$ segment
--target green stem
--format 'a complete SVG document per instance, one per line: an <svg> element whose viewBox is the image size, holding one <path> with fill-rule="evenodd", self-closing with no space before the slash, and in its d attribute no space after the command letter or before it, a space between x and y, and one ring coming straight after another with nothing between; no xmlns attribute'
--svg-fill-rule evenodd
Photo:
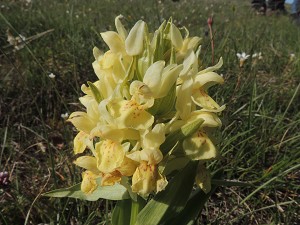
<svg viewBox="0 0 300 225"><path fill-rule="evenodd" d="M146 205L146 201L142 198L139 196L138 195L137 201L132 200L131 202L132 202L131 206L131 210L130 225L134 225L136 221L137 217L139 213L144 207Z"/></svg>

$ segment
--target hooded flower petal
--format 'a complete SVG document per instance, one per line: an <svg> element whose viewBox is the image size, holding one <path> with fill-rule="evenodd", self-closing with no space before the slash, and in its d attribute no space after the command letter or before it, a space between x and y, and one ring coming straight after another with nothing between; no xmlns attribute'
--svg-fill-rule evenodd
<svg viewBox="0 0 300 225"><path fill-rule="evenodd" d="M183 39L181 34L178 28L172 23L171 22L170 29L170 36L172 44L174 45L176 49L181 49L181 48L183 44Z"/></svg>
<svg viewBox="0 0 300 225"><path fill-rule="evenodd" d="M124 42L118 33L111 31L106 31L108 32L101 33L101 36L105 42L108 46L109 48L113 53L122 52L125 50L124 47Z"/></svg>
<svg viewBox="0 0 300 225"><path fill-rule="evenodd" d="M81 131L75 136L74 141L74 153L76 154L84 152L84 151L89 144L90 144L91 140L89 139L89 135L82 131Z"/></svg>
<svg viewBox="0 0 300 225"><path fill-rule="evenodd" d="M97 161L95 157L91 156L82 156L78 158L74 161L74 164L78 166L86 169L90 171L95 174L99 174L100 171L98 170L97 165Z"/></svg>
<svg viewBox="0 0 300 225"><path fill-rule="evenodd" d="M147 28L145 22L140 20L134 26L129 33L129 34L125 41L125 46L127 54L132 56L141 54L143 50L143 44L145 37L145 33Z"/></svg>
<svg viewBox="0 0 300 225"><path fill-rule="evenodd" d="M154 98L160 98L164 97L168 94L170 89L176 81L181 70L182 70L183 66L181 65L177 66L176 64L172 64L165 67L165 62L163 61L157 61L148 68L144 77L143 82L149 87L153 94Z"/></svg>
<svg viewBox="0 0 300 225"><path fill-rule="evenodd" d="M68 120L69 121L73 123L73 124L77 129L86 133L89 134L92 129L96 126L97 122L98 121L94 121L87 113L83 112L73 112L70 116Z"/></svg>

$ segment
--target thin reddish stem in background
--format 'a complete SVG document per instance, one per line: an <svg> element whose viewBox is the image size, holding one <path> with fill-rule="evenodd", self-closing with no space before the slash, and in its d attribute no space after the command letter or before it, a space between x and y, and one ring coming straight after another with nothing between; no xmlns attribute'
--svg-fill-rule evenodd
<svg viewBox="0 0 300 225"><path fill-rule="evenodd" d="M212 55L212 63L214 66L214 44L213 35L212 28L213 22L213 18L214 17L210 16L207 21L209 29L211 43Z"/></svg>

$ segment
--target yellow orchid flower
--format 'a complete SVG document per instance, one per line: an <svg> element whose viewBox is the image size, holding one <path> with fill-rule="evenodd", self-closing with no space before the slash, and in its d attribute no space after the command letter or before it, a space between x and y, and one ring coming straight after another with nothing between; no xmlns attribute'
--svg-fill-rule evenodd
<svg viewBox="0 0 300 225"><path fill-rule="evenodd" d="M133 31L139 31L139 27L134 27L128 35L120 20L121 16L118 16L115 20L115 24L118 32L109 31L101 33L101 36L106 44L107 44L110 50L103 54L98 48L94 48L93 53L96 60L92 63L95 72L99 79L99 84L100 88L103 93L103 97L107 98L112 95L114 90L118 84L123 83L130 75L130 69L132 65L133 61L132 53L137 49L137 43L133 46L127 42L137 42L141 33Z"/></svg>
<svg viewBox="0 0 300 225"><path fill-rule="evenodd" d="M216 84L221 84L224 82L223 78L213 71L221 67L223 63L222 57L215 66L213 66L199 72L198 73L196 68L198 64L197 59L195 53L191 52L188 56L183 63L184 67L181 73L179 85L177 89L177 100L176 105L177 113L181 119L186 120L190 117L190 113L196 109L196 105L200 107L202 111L219 112L224 110L225 106L220 106L209 96L207 92L208 88Z"/></svg>
<svg viewBox="0 0 300 225"><path fill-rule="evenodd" d="M182 62L186 56L187 55L188 55L190 51L196 51L199 46L201 39L202 38L196 37L189 37L189 33L187 29L185 27L186 34L185 38L183 38L179 29L172 23L171 22L170 29L170 39L172 43L176 50L176 62L178 63L182 63ZM197 57L199 53L198 51L197 55Z"/></svg>
<svg viewBox="0 0 300 225"><path fill-rule="evenodd" d="M86 133L89 134L94 127L96 126L97 122L98 121L94 121L86 112L74 112L68 117L70 118L66 121L70 121L77 129Z"/></svg>
<svg viewBox="0 0 300 225"><path fill-rule="evenodd" d="M86 147L91 145L92 143L92 142L89 137L89 134L86 133L82 131L80 131L75 137L73 142L74 148L74 153L76 154L84 152L84 151L86 148Z"/></svg>
<svg viewBox="0 0 300 225"><path fill-rule="evenodd" d="M207 94L207 90L212 86L216 84L223 84L224 80L221 76L214 72L211 72L221 67L223 63L222 57L217 64L213 67L208 68L202 71L201 71L194 76L192 99L194 103L203 108L203 110L215 112L221 111L225 108L223 107L225 106L221 107Z"/></svg>
<svg viewBox="0 0 300 225"><path fill-rule="evenodd" d="M95 146L95 150L97 161L97 169L103 173L110 173L116 170L116 168L120 167L122 163L125 156L125 151L123 147L120 143L112 141L113 140L106 140L98 142Z"/></svg>
<svg viewBox="0 0 300 225"><path fill-rule="evenodd" d="M127 157L135 161L140 163L132 177L132 191L137 193L141 195L146 195L154 191L158 192L164 189L168 182L164 176L158 171L158 166L159 162L163 159L163 155L159 149L159 146L164 142L165 138L164 134L165 130L164 124L158 124L150 131L146 131L142 134L141 147L144 148L140 151L138 150L128 154Z"/></svg>
<svg viewBox="0 0 300 225"><path fill-rule="evenodd" d="M133 99L131 100L124 100L113 105L110 107L114 108L115 114L115 120L119 127L122 128L131 128L139 130L142 129L146 129L150 127L153 123L154 122L154 118L151 114L147 112L144 106L139 104L138 102Z"/></svg>
<svg viewBox="0 0 300 225"><path fill-rule="evenodd" d="M158 171L157 165L149 164L145 161L141 161L140 165L139 166L136 170L132 177L132 191L139 194L140 195L144 196L149 194L154 191L158 192L164 189L168 182L167 182L166 178L161 175Z"/></svg>
<svg viewBox="0 0 300 225"><path fill-rule="evenodd" d="M102 55L97 48L94 48L94 54L95 60L92 64L95 72L99 79L99 86L104 98L107 98L112 95L114 91L118 84L124 82L130 75L130 67L132 63L133 59L132 57L127 55L124 48L119 47L120 52L113 52L111 49Z"/></svg>
<svg viewBox="0 0 300 225"><path fill-rule="evenodd" d="M181 47L176 54L176 61L177 63L181 63L187 54L192 50L196 50L198 48L201 41L201 38L197 37L186 37L183 41L183 43ZM198 54L200 53L200 48L196 51L198 51L197 55Z"/></svg>
<svg viewBox="0 0 300 225"><path fill-rule="evenodd" d="M119 128L117 129L122 129L127 128L139 130L147 129L153 124L154 120L154 116L145 110L151 107L154 103L154 99L150 90L145 84L139 81L134 81L130 86L130 93L133 97L129 100L124 100L117 98L113 99L109 99L102 101L99 105L99 109L103 117L104 117L108 124L113 124Z"/></svg>
<svg viewBox="0 0 300 225"><path fill-rule="evenodd" d="M90 134L91 130L100 122L103 122L100 115L97 101L91 96L87 95L78 99L82 102L81 103L86 107L87 112L83 112L77 111L79 112L73 112L69 117L68 121L72 123L79 131L82 131L86 133L86 134Z"/></svg>
<svg viewBox="0 0 300 225"><path fill-rule="evenodd" d="M198 119L203 119L204 122L202 123L200 128L209 127L215 128L216 127L220 127L222 124L221 120L219 118L215 113L211 112L204 111L200 110L195 111L191 112L189 118L185 120L177 120L172 123L168 128L168 132L176 131L177 130L181 128L182 126Z"/></svg>
<svg viewBox="0 0 300 225"><path fill-rule="evenodd" d="M175 106L177 111L177 115L182 119L185 120L189 118L191 111L195 109L194 103L193 103L191 98L192 94L193 86L194 81L193 76L197 73L198 69L198 61L196 55L193 51L190 51L190 52L186 57L183 62L183 68L179 75L179 77L177 81L178 86L176 91L177 101L176 99L176 104Z"/></svg>
<svg viewBox="0 0 300 225"><path fill-rule="evenodd" d="M143 81L150 89L152 91L154 99L155 98L161 98L166 96L169 92L171 88L176 81L179 74L183 67L182 65L171 64L166 67L165 66L165 62L163 61L158 61L154 63L147 69L147 70L144 76Z"/></svg>
<svg viewBox="0 0 300 225"><path fill-rule="evenodd" d="M186 155L193 160L205 161L215 159L219 156L219 153L215 146L204 131L200 130L190 137L186 138L183 142L183 148Z"/></svg>

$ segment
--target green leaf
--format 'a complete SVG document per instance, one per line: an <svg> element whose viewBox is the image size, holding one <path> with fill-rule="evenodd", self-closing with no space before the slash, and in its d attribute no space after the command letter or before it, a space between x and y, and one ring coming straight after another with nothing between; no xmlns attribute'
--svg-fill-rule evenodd
<svg viewBox="0 0 300 225"><path fill-rule="evenodd" d="M231 180L225 180L213 179L212 178L211 183L219 186L227 186L231 187L234 186L238 186L245 187L254 186L253 184L244 182L237 181Z"/></svg>
<svg viewBox="0 0 300 225"><path fill-rule="evenodd" d="M205 204L211 195L215 190L217 186L213 186L211 191L209 193L205 194L201 189L197 189L197 191L193 193L191 197L187 203L184 209L176 216L164 223L164 225L174 225L172 224L181 225L187 225L194 224L194 223L197 218L197 217L202 210Z"/></svg>
<svg viewBox="0 0 300 225"><path fill-rule="evenodd" d="M124 200L118 201L113 211L112 216L112 225L128 225L130 224L131 212L131 199L128 199Z"/></svg>
<svg viewBox="0 0 300 225"><path fill-rule="evenodd" d="M165 141L161 146L161 150L164 155L168 153L174 146L178 141L181 141L193 134L197 131L204 121L204 120L200 118L198 119L193 121L185 125L180 129L176 131L172 132L167 136Z"/></svg>
<svg viewBox="0 0 300 225"><path fill-rule="evenodd" d="M156 225L161 224L167 220L170 219L183 210L187 202L193 187L195 175L198 162L190 162L186 167L175 176L167 186L166 189L156 194L154 198L148 202L144 209L140 212L137 218L136 225Z"/></svg>
<svg viewBox="0 0 300 225"><path fill-rule="evenodd" d="M175 217L167 221L163 224L161 225L174 225L172 224L181 225L191 225L195 224L195 222L200 212L202 211L205 204L209 198L214 192L218 186L219 185L212 185L211 191L210 192L206 194L204 191L199 188L194 192L193 192L188 201L184 209ZM220 178L222 175L223 171L222 170L214 174L213 178Z"/></svg>
<svg viewBox="0 0 300 225"><path fill-rule="evenodd" d="M58 198L65 197L76 198L78 199L91 201L95 201L101 198L105 199L114 200L119 200L131 198L127 191L127 189L123 186L119 184L116 184L112 186L100 186L101 178L97 178L97 182L99 185L97 189L93 192L90 194L85 194L85 193L81 191L81 183L79 183L75 185L68 188L64 188L51 191L43 194L43 196L52 197L60 197Z"/></svg>
<svg viewBox="0 0 300 225"><path fill-rule="evenodd" d="M117 203L113 211L112 218L112 225L134 225L138 214L143 208L146 204L146 202L142 197L138 196L137 201L135 201L131 199L127 199L119 201Z"/></svg>
<svg viewBox="0 0 300 225"><path fill-rule="evenodd" d="M103 98L100 92L96 86L91 82L87 81L87 83L89 86L92 92L94 97L99 104Z"/></svg>
<svg viewBox="0 0 300 225"><path fill-rule="evenodd" d="M166 158L166 160L165 164L161 170L162 171L164 175L168 175L175 171L181 170L183 168L189 163L190 159L185 156L180 156L178 157L171 155L170 156Z"/></svg>

